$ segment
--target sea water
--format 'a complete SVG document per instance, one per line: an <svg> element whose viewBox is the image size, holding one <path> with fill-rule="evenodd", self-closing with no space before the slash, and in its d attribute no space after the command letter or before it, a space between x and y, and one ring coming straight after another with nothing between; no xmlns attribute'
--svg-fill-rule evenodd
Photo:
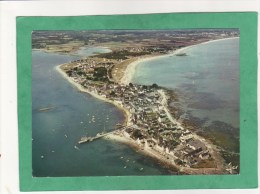
<svg viewBox="0 0 260 194"><path fill-rule="evenodd" d="M225 39L192 46L182 51L188 55L186 56L177 56L173 55L156 58L148 61L143 62L137 65L135 73L132 79L132 82L140 84L151 84L156 83L160 86L176 91L180 99L184 112L183 117L196 117L202 120L207 120L206 125L210 125L214 121L219 121L230 125L238 130L239 128L239 45L239 38L233 38L231 39Z"/></svg>
<svg viewBox="0 0 260 194"><path fill-rule="evenodd" d="M78 51L77 56L48 53L37 51L32 51L32 169L34 177L88 176L112 176L135 175L155 175L170 174L169 170L164 168L156 161L143 155L126 145L112 141L101 139L89 143L78 145L77 143L82 136L95 136L98 132L114 130L117 123L122 123L124 118L123 113L111 104L97 99L87 94L80 92L74 87L55 70L56 65L65 63L93 54L104 52L108 52L108 50L103 48L89 48ZM51 108L44 111L44 108Z"/></svg>

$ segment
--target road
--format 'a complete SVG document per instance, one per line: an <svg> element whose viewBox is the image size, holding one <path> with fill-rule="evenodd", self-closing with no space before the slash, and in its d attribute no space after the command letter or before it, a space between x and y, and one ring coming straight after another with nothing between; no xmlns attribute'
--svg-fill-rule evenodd
<svg viewBox="0 0 260 194"><path fill-rule="evenodd" d="M158 92L161 96L162 97L162 101L161 102L164 108L164 112L165 111L168 118L172 123L176 125L180 128L183 129L183 128L179 122L176 122L178 121L174 118L172 116L167 107L168 106L167 102L167 98L163 90L158 90Z"/></svg>

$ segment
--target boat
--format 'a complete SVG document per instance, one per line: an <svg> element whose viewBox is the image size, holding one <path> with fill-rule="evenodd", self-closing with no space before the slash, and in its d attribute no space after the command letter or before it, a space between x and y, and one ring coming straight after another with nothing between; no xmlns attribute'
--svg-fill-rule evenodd
<svg viewBox="0 0 260 194"><path fill-rule="evenodd" d="M50 106L52 107L47 107L38 109L38 111L42 111L41 112L50 110L55 108L55 106Z"/></svg>

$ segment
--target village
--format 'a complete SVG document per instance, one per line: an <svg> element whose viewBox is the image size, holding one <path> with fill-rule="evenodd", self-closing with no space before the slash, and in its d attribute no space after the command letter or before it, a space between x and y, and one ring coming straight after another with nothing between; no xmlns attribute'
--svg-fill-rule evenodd
<svg viewBox="0 0 260 194"><path fill-rule="evenodd" d="M156 84L148 85L139 85L130 83L127 85L115 82L111 73L114 66L127 58L126 55L119 55L117 51L117 58L113 53L108 54L102 54L71 62L70 64L66 64L61 67L72 80L85 88L88 92L93 93L115 104L123 109L127 114L127 123L121 125L129 126L121 130L116 130L115 134L129 138L145 149L149 149L161 154L177 166L184 167L189 167L200 168L202 164L207 164L207 167L215 168L214 159L210 151L205 144L194 135L191 131L180 126L171 115L168 110L168 98L166 94L166 89L162 88ZM144 52L140 48L139 52Z"/></svg>

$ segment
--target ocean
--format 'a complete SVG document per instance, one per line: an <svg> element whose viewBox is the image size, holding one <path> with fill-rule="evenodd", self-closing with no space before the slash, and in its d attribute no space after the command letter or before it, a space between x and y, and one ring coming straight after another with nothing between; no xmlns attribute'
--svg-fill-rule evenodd
<svg viewBox="0 0 260 194"><path fill-rule="evenodd" d="M186 53L187 56L183 56L167 55L142 62L137 65L133 76L131 82L138 84L150 85L154 83L173 91L178 96L178 100L172 101L170 105L179 109L180 113L180 123L184 120L189 120L196 124L198 129L194 130L210 139L211 141L224 149L224 151L234 152L239 156L239 128L240 124L239 115L240 114L239 107L240 86L239 71L239 38L233 38L231 39L224 39L205 43L188 47L181 52ZM229 156L224 156L228 162L239 163L239 157L232 158Z"/></svg>

